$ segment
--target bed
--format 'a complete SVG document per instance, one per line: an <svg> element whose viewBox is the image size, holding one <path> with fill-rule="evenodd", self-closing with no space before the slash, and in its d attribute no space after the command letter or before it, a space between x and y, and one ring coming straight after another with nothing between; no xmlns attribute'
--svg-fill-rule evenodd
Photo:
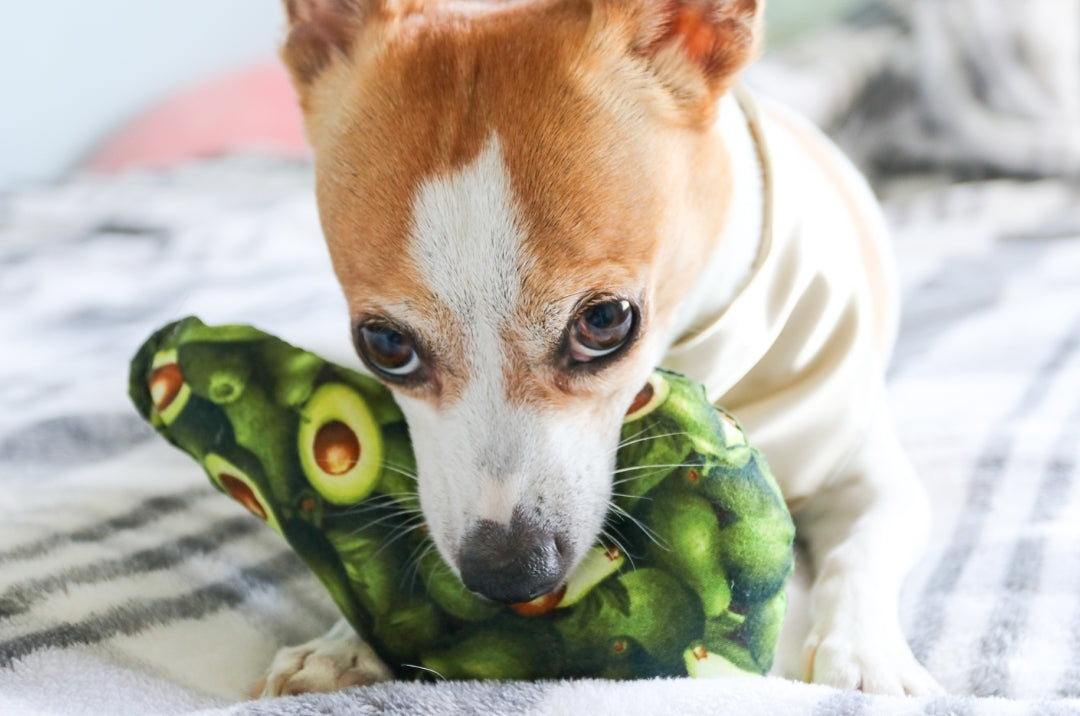
<svg viewBox="0 0 1080 716"><path fill-rule="evenodd" d="M872 172L884 196L902 272L906 313L888 384L900 433L931 495L935 522L928 549L903 589L901 621L914 650L949 694L924 700L872 696L774 678L691 681L389 684L251 703L246 695L278 648L322 633L337 617L329 597L274 533L214 491L197 467L142 425L126 398L126 366L134 350L154 328L182 315L198 314L208 322L250 322L347 365L357 363L348 344L347 316L318 233L310 164L295 157L235 153L152 170L75 174L55 184L22 188L0 197L0 638L0 713L569 713L601 710L635 714L725 712L745 714L1080 713L1080 231L1080 188L1070 167L1019 166L969 149L936 164L926 146L950 128L919 124L917 76L897 57L911 57L912 28L895 15L879 11L767 59L749 80L793 102L835 133ZM857 58L858 73L837 57Z"/></svg>

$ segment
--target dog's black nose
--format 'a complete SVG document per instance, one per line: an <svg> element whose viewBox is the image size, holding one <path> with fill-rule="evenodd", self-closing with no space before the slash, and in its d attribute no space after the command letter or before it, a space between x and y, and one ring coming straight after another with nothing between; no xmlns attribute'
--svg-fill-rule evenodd
<svg viewBox="0 0 1080 716"><path fill-rule="evenodd" d="M571 560L571 551L565 538L522 516L520 512L515 511L508 527L494 521L482 520L465 536L459 555L460 577L467 588L493 601L510 604L530 601L557 588L561 584Z"/></svg>

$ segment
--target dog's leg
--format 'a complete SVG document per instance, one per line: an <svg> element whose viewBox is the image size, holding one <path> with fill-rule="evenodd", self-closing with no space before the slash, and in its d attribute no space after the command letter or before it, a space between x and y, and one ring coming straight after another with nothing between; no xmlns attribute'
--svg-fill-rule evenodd
<svg viewBox="0 0 1080 716"><path fill-rule="evenodd" d="M887 409L883 404L866 440L831 485L813 496L795 520L816 574L810 594L810 631L803 649L804 680L876 693L921 695L938 693L942 690L912 654L898 623L898 598L904 577L923 549L929 528L929 508L926 494L900 444Z"/></svg>
<svg viewBox="0 0 1080 716"><path fill-rule="evenodd" d="M349 686L370 684L391 679L393 674L366 643L360 638L345 620L341 619L324 635L298 646L283 648L278 651L266 675L253 689L255 697L269 697L302 693L335 691Z"/></svg>

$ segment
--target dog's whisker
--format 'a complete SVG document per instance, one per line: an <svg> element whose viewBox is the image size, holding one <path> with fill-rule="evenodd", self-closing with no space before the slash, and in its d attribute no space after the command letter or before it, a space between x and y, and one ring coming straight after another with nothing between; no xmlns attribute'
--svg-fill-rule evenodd
<svg viewBox="0 0 1080 716"><path fill-rule="evenodd" d="M391 535L375 553L372 557L376 557L395 543L417 529L423 527L426 523L422 515L417 519L416 517L408 523L401 525L391 532Z"/></svg>
<svg viewBox="0 0 1080 716"><path fill-rule="evenodd" d="M690 434L684 431L668 433L650 436L640 437L636 439L632 439L628 438L627 441L619 443L609 454L616 454L625 447L650 441L673 437L685 436Z"/></svg>
<svg viewBox="0 0 1080 716"><path fill-rule="evenodd" d="M416 468L416 463L411 461L407 464L388 459L383 457L382 462L388 464L392 464L396 468Z"/></svg>
<svg viewBox="0 0 1080 716"><path fill-rule="evenodd" d="M422 523L425 518L424 513L419 512L412 515L407 519L402 522L398 527L411 526L415 523Z"/></svg>
<svg viewBox="0 0 1080 716"><path fill-rule="evenodd" d="M613 481L612 488L614 488L624 484L640 480L644 480L658 474L669 472L670 471L664 468L660 468L651 472L639 475L634 475L619 480Z"/></svg>
<svg viewBox="0 0 1080 716"><path fill-rule="evenodd" d="M351 505L345 509L369 508L373 509L393 505L400 505L402 499L415 498L416 494L412 492L385 492L383 493L378 493L359 502Z"/></svg>
<svg viewBox="0 0 1080 716"><path fill-rule="evenodd" d="M420 525L413 525L415 526L405 529L400 529L393 533L372 556L372 558L378 557L382 552L398 542L403 538L411 534Z"/></svg>
<svg viewBox="0 0 1080 716"><path fill-rule="evenodd" d="M630 445L671 437L683 436L687 436L690 434L685 431L677 431L663 434L640 437L636 439L629 438L625 441L619 443L617 449L621 449Z"/></svg>
<svg viewBox="0 0 1080 716"><path fill-rule="evenodd" d="M402 499L415 499L418 497L415 491L401 491L399 492L384 492L378 493L379 496L392 498L396 501L400 501Z"/></svg>
<svg viewBox="0 0 1080 716"><path fill-rule="evenodd" d="M426 547L416 559L414 564L413 575L413 585L415 585L415 581L419 574L420 566L421 562L430 554L432 550L436 550L437 546L433 540L429 540ZM448 571L452 571L450 567L439 558L438 564L434 569L443 569ZM410 589L413 589L411 584Z"/></svg>
<svg viewBox="0 0 1080 716"><path fill-rule="evenodd" d="M622 439L619 444L621 446L625 441L629 441L640 436L649 430L652 426L646 426L637 432Z"/></svg>
<svg viewBox="0 0 1080 716"><path fill-rule="evenodd" d="M385 517L391 518L404 516L418 512L420 510L400 510L392 505L380 505L376 506L359 506L348 508L336 513L337 516L345 516L353 518L360 517L369 516L373 519L381 519Z"/></svg>
<svg viewBox="0 0 1080 716"><path fill-rule="evenodd" d="M414 493L408 492L378 492L360 501L353 506L360 506L383 503L390 501L394 498L402 496L412 495Z"/></svg>
<svg viewBox="0 0 1080 716"><path fill-rule="evenodd" d="M405 562L405 566L402 571L402 575L399 581L399 587L403 587L407 578L409 581L408 593L412 593L416 586L416 582L420 569L420 562L434 544L431 540L422 540L412 549Z"/></svg>
<svg viewBox="0 0 1080 716"><path fill-rule="evenodd" d="M618 487L620 485L639 480L647 479L655 475L668 473L672 470L669 467L661 466L657 469L640 475L632 475L612 482L612 488Z"/></svg>
<svg viewBox="0 0 1080 716"><path fill-rule="evenodd" d="M400 467L388 462L383 462L382 466L386 469L416 481L418 478L417 474L404 468L404 466Z"/></svg>
<svg viewBox="0 0 1080 716"><path fill-rule="evenodd" d="M337 514L341 515L356 516L368 513L386 510L396 515L401 515L420 514L422 510L419 505L415 505L403 504L395 499L390 499L374 503L368 501L341 509Z"/></svg>
<svg viewBox="0 0 1080 716"><path fill-rule="evenodd" d="M397 493L377 493L351 506L365 506L383 503L391 501L389 498L393 497Z"/></svg>
<svg viewBox="0 0 1080 716"><path fill-rule="evenodd" d="M652 468L668 468L673 469L685 467L700 467L700 464L696 463L673 463L669 464L655 464L631 466L620 468L614 471L613 470L613 475Z"/></svg>
<svg viewBox="0 0 1080 716"><path fill-rule="evenodd" d="M616 497L628 499L636 499L650 501L653 499L647 495L637 495L624 493L612 492L612 497Z"/></svg>
<svg viewBox="0 0 1080 716"><path fill-rule="evenodd" d="M669 552L671 548L661 539L646 525L630 513L613 502L608 503L613 510L639 528L647 538L654 543L657 547Z"/></svg>
<svg viewBox="0 0 1080 716"><path fill-rule="evenodd" d="M362 531L396 519L400 519L402 515L394 513L367 522L363 525L352 530L350 534L354 535ZM411 529L424 523L424 515L420 513L411 516L400 524L395 526L394 530L400 529L404 526L411 525L417 523L415 526L408 528Z"/></svg>
<svg viewBox="0 0 1080 716"><path fill-rule="evenodd" d="M433 669L426 667L420 665L407 663L403 663L402 666L407 667L414 668L423 671L429 672L435 675L441 680L446 681L446 677L437 671Z"/></svg>

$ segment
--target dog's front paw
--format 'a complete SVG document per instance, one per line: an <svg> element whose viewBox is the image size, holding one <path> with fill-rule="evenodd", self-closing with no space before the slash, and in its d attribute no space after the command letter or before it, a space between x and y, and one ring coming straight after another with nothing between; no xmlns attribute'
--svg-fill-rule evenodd
<svg viewBox="0 0 1080 716"><path fill-rule="evenodd" d="M873 629L847 633L843 629L824 632L815 629L807 639L804 649L804 680L827 685L878 694L923 696L942 694L942 690L935 680L915 658L899 630L892 636Z"/></svg>
<svg viewBox="0 0 1080 716"><path fill-rule="evenodd" d="M371 684L391 679L393 674L368 645L351 631L335 627L329 633L299 646L283 648L278 651L266 675L253 689L253 696L260 698L315 692L331 692L350 686Z"/></svg>

